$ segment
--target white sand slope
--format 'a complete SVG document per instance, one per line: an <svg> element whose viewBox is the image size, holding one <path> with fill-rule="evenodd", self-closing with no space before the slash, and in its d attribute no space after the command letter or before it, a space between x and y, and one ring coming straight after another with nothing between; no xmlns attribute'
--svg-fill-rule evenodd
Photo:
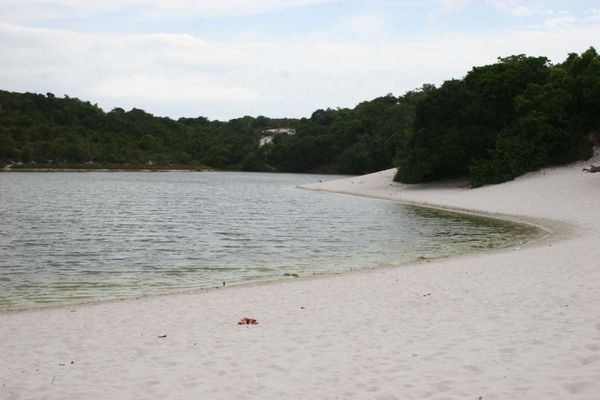
<svg viewBox="0 0 600 400"><path fill-rule="evenodd" d="M0 315L0 399L474 399L600 399L600 174L582 173L580 164L533 173L508 183L471 190L444 185L403 186L391 183L392 171L312 185L311 189L334 191L521 217L543 223L556 231L553 236L520 248L440 260L398 268L181 295ZM260 325L245 327L235 324L243 316L258 318Z"/></svg>

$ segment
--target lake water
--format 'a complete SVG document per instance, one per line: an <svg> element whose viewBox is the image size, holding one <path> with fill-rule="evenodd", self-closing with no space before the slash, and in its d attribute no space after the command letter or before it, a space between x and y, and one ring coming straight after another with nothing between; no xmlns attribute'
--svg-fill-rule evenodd
<svg viewBox="0 0 600 400"><path fill-rule="evenodd" d="M61 173L0 173L0 309L11 309L138 296L220 286L224 280L229 284L279 278L345 271L356 268L397 266L420 258L440 257L513 244L527 239L533 233L531 228L500 221L438 212L373 199L299 190L296 185L335 178L331 176L218 172L204 173L182 172L101 172Z"/></svg>

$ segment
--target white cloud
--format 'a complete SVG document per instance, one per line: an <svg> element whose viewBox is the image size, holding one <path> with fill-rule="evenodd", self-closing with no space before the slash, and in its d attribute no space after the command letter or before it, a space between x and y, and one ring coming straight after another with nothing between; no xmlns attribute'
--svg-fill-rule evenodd
<svg viewBox="0 0 600 400"><path fill-rule="evenodd" d="M97 103L105 109L137 106L155 114L175 117L204 115L210 118L228 119L246 114L274 116L306 116L318 108L352 106L361 101L392 92L399 94L427 83L439 83L446 79L463 76L472 66L495 62L496 57L517 54L545 55L556 61L562 61L569 52L585 50L590 44L588 38L600 37L600 25L594 24L556 27L548 30L500 32L482 35L466 35L448 34L442 36L399 39L387 36L377 41L359 41L334 35L304 35L291 39L219 42L206 41L190 35L162 34L140 35L95 35L56 30L30 28L0 23L0 88L13 91L52 92L58 95L66 94Z"/></svg>
<svg viewBox="0 0 600 400"><path fill-rule="evenodd" d="M520 0L488 0L488 4L492 6L499 11L511 13L513 15L519 17L526 17L534 15L550 15L554 13L554 11L543 4L538 2L532 3L530 2L524 3Z"/></svg>
<svg viewBox="0 0 600 400"><path fill-rule="evenodd" d="M588 21L595 22L600 22L600 9L593 9L589 10L586 16L586 20Z"/></svg>
<svg viewBox="0 0 600 400"><path fill-rule="evenodd" d="M500 11L507 12L508 12L519 6L520 6L521 0L487 0L487 3L495 8Z"/></svg>
<svg viewBox="0 0 600 400"><path fill-rule="evenodd" d="M104 12L116 12L126 10L131 7L140 7L148 15L159 12L162 17L169 15L173 16L206 17L260 14L290 8L337 1L339 0L208 0L105 0L93 2L86 0L54 0L50 2L46 0L0 0L0 7L5 8L4 22L9 17L26 17L30 20L40 20L44 18L66 18L78 15L92 15Z"/></svg>
<svg viewBox="0 0 600 400"><path fill-rule="evenodd" d="M521 6L516 8L512 10L512 13L517 16L543 15L551 15L555 13L553 10L547 7L541 3L533 3L535 4L530 4L526 6Z"/></svg>
<svg viewBox="0 0 600 400"><path fill-rule="evenodd" d="M559 27L567 27L573 25L577 20L577 18L571 15L561 15L561 16L553 18L546 19L544 23L544 26L551 29Z"/></svg>
<svg viewBox="0 0 600 400"><path fill-rule="evenodd" d="M523 17L528 16L535 13L534 12L534 11L526 6L522 6L522 5L514 8L512 11L513 14L519 17Z"/></svg>
<svg viewBox="0 0 600 400"><path fill-rule="evenodd" d="M460 11L466 8L471 4L472 0L439 0L439 3L443 11L448 12L455 12Z"/></svg>
<svg viewBox="0 0 600 400"><path fill-rule="evenodd" d="M328 33L331 35L335 35L341 38L352 38L357 41L365 41L363 40L376 41L389 36L391 22L388 16L380 13L365 13L361 14L358 14L345 18Z"/></svg>
<svg viewBox="0 0 600 400"><path fill-rule="evenodd" d="M213 82L202 76L186 76L150 75L136 73L132 75L123 77L113 77L99 82L90 87L89 92L92 97L99 97L111 99L149 99L156 103L167 102L184 102L207 101L223 102L230 101L253 101L278 100L275 97L258 93L243 87L229 86Z"/></svg>

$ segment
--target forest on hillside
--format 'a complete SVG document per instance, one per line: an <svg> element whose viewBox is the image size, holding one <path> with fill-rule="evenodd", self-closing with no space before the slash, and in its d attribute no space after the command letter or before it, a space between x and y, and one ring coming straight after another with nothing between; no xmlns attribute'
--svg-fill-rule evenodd
<svg viewBox="0 0 600 400"><path fill-rule="evenodd" d="M390 94L347 108L317 110L307 119L276 119L246 116L228 121L212 121L202 117L173 119L155 116L137 108L127 111L117 108L107 112L89 102L69 97L59 98L52 94L14 93L0 90L0 164L20 163L27 166L46 165L66 166L83 164L104 166L119 165L203 166L227 170L360 174L398 166L397 180L409 183L421 182L458 176L470 176L474 186L505 181L537 168L586 158L591 155L593 135L600 129L600 56L591 48L580 55L573 53L561 64L551 64L547 58L518 55L498 59L497 63L473 68L464 78L446 81L438 87L428 84L397 97ZM267 129L294 128L295 135L281 134L274 136L272 143L260 147L259 140Z"/></svg>
<svg viewBox="0 0 600 400"><path fill-rule="evenodd" d="M580 55L571 53L563 63L552 65L546 57L529 57L522 55L500 58L496 64L473 68L463 79L447 81L433 91L417 105L415 124L398 151L396 180L408 183L428 181L449 177L470 175L473 186L506 181L544 166L555 165L588 158L592 155L593 140L600 128L600 59L595 49L591 48Z"/></svg>

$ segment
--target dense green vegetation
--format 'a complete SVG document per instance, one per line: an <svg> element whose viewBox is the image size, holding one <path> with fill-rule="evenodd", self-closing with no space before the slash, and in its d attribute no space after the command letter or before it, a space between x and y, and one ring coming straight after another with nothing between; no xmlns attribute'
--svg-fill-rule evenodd
<svg viewBox="0 0 600 400"><path fill-rule="evenodd" d="M244 117L226 122L210 121L205 118L182 118L178 120L156 117L137 108L127 112L119 108L106 113L98 107L75 98L58 98L51 94L11 93L0 90L0 163L16 162L66 166L90 162L105 165L141 164L190 166L201 165L222 169L259 171L360 173L391 167L400 141L413 124L416 104L425 91L410 92L400 98L390 95L359 104L355 109L317 110L310 117L299 120ZM259 139L267 128L295 128L297 135L277 135L271 145L259 147Z"/></svg>
<svg viewBox="0 0 600 400"><path fill-rule="evenodd" d="M394 158L404 139L411 130L414 123L416 104L427 95L432 86L426 86L420 90L409 92L399 98L389 95L358 104L354 109L316 110L309 119L301 119L292 126L296 128L297 135L276 135L272 146L266 146L263 151L268 164L275 166L278 170L291 172L318 171L326 171L347 174L360 174L392 167Z"/></svg>
<svg viewBox="0 0 600 400"><path fill-rule="evenodd" d="M46 95L0 91L0 164L23 163L27 165L62 166L68 165L125 166L153 165L198 168L203 165L220 169L295 172L325 172L357 174L398 166L397 180L412 183L470 174L474 185L504 181L543 166L563 163L589 156L591 151L590 134L600 130L600 59L594 48L580 55L572 54L561 64L553 65L544 57L513 56L499 59L496 64L473 68L463 79L447 81L439 87L428 85L399 97L389 95L361 103L354 108L317 110L307 119L273 119L247 116L225 122L209 120L203 117L174 120L155 116L138 109L127 111L119 108L106 112L94 105L75 98L58 98L50 93ZM260 148L259 140L264 131L273 128L294 128L296 135L277 134L272 143Z"/></svg>
<svg viewBox="0 0 600 400"><path fill-rule="evenodd" d="M545 57L528 57L523 55L501 58L496 64L473 68L464 79L447 81L440 87L430 91L428 96L417 106L414 129L406 139L404 147L399 150L397 180L412 183L470 174L474 186L505 181L543 166L564 163L589 157L592 151L591 134L600 128L600 59L595 49L591 48L581 55L572 54L561 64L551 65Z"/></svg>
<svg viewBox="0 0 600 400"><path fill-rule="evenodd" d="M209 121L204 118L183 118L177 121L167 118L159 118L136 108L127 112L119 108L106 113L96 106L73 98L57 98L50 93L46 95L0 92L0 161L7 161L46 163L74 163L91 162L103 164L171 164L190 165L203 164L219 168L242 168L245 157L256 150L256 136L270 121L263 117L255 118L245 117L227 122Z"/></svg>

